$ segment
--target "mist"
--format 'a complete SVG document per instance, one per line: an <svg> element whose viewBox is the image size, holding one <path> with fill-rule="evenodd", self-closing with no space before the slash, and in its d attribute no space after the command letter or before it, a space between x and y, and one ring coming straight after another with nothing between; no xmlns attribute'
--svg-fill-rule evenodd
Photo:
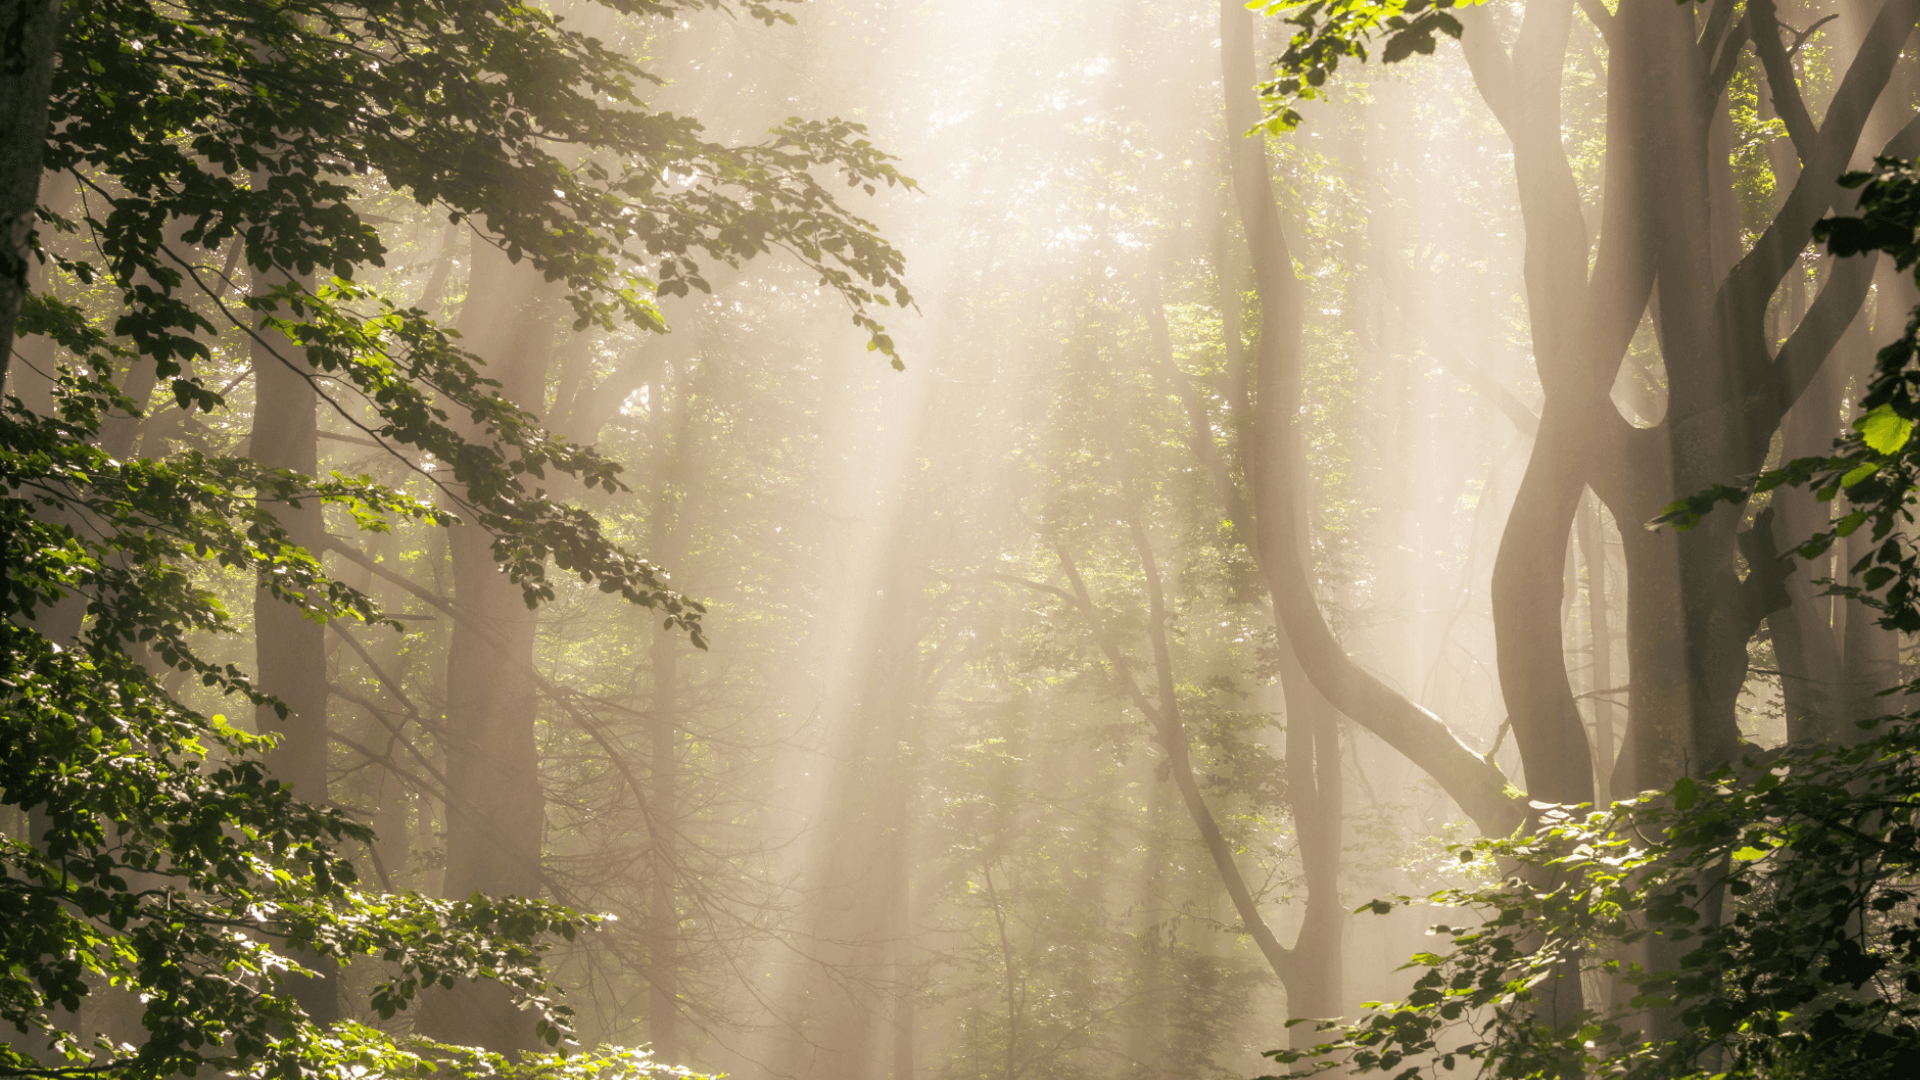
<svg viewBox="0 0 1920 1080"><path fill-rule="evenodd" d="M1836 257L1811 239L1815 222L1857 205L1841 173L1920 151L1914 4L1527 0L1463 8L1423 54L1349 57L1314 95L1260 95L1299 26L1228 0L980 0L967 4L810 0L781 24L692 4L638 12L556 1L551 14L659 78L639 93L719 146L758 146L790 118L847 120L912 183L868 185L813 168L841 205L902 257L910 304L852 304L804 229L653 275L660 326L588 318L538 251L508 254L485 214L448 215L378 168L350 174L351 204L387 251L353 280L451 329L501 395L553 436L619 464L618 484L545 471L527 442L498 458L660 575L645 599L577 574L563 543L529 555L550 594L536 604L456 463L391 436L381 404L296 342L310 373L256 319L215 317L218 299L318 288L313 267L254 266L171 221L161 244L229 277L186 301L210 316L186 375L226 397L198 411L131 353L109 374L143 413L105 419L94 442L117 460L234 453L303 476L368 477L459 521L255 496L299 547L400 624L312 617L268 575L208 558L184 569L236 622L191 638L208 662L248 673L278 706L143 662L184 706L281 739L266 767L299 798L337 808L378 835L340 848L377 892L535 897L607 918L547 955L581 1046L648 1046L657 1065L766 1080L1021 1080L1265 1076L1265 1052L1324 1039L1312 1024L1408 996L1450 907L1425 898L1492 885L1514 870L1457 847L1698 776L1747 753L1848 742L1912 673L1908 637L1843 595L1883 536L1857 532L1814 560L1782 559L1840 513L1800 487L1744 496L1685 531L1648 525L1680 499L1828 449L1856 421L1880 345L1899 336L1920 296L1890 256ZM321 973L296 990L305 1011L509 1054L542 1048L526 1003L484 980L430 991L398 1020L364 1004L373 969L298 952ZM7 386L31 413L58 411L61 345L23 333ZM82 222L104 196L81 165L41 180L40 203ZM1563 976L1542 1017L1628 999L1594 970ZM56 265L30 286L100 313L114 306ZM447 405L447 424L476 446L494 445L510 421ZM95 625L76 607L15 620L60 643ZM688 167L649 190L694 193L729 181ZM547 151L581 175L614 163L554 139ZM126 1004L76 1015L109 1033L138 1027ZM1653 966L1685 951L1657 942L1632 955ZM41 240L79 254L89 229Z"/></svg>

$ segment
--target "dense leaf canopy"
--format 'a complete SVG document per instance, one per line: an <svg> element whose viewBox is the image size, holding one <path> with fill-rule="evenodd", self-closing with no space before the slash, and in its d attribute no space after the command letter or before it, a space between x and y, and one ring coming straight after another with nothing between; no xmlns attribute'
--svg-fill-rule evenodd
<svg viewBox="0 0 1920 1080"><path fill-rule="evenodd" d="M26 820L3 850L0 1016L31 1037L0 1048L0 1073L168 1076L201 1070L284 1077L427 1070L426 1053L484 1073L509 1064L406 1043L367 1026L316 1026L290 993L307 974L289 956L374 965L369 1008L390 1019L428 987L481 978L508 985L550 1046L567 1039L570 1011L551 1000L541 954L595 919L528 898L441 899L366 891L342 851L374 837L342 811L299 803L260 763L268 741L180 704L182 678L244 701L275 705L239 668L204 659L199 644L239 624L189 568L207 560L248 574L313 620L391 621L367 595L328 576L316 553L290 541L274 510L314 501L342 509L365 530L466 519L493 534L493 553L533 606L554 596L548 565L650 609L701 643L700 605L669 590L659 569L610 541L596 517L540 485L552 471L586 490L622 490L614 462L546 433L447 329L357 281L388 254L377 227L353 205L371 182L438 209L564 289L579 327L625 322L666 331L653 297L707 289L701 268L784 250L847 302L876 349L899 361L873 307L910 304L899 255L837 201L831 186L911 185L852 123L793 119L747 147L706 142L695 119L649 110L639 94L652 78L632 60L536 7L513 3L67 3L44 153L49 191L78 189L77 210L46 200L36 258L89 293L71 299L42 288L25 302L18 329L64 347L53 416L9 402L0 418L0 710L5 717L0 789ZM214 335L235 326L314 385L326 403L440 489L446 510L365 477L311 477L232 455L113 458L99 435L112 416L144 410L121 387L148 364L181 408L216 414L228 402L197 373ZM71 1014L103 994L138 1003L144 1037L80 1046ZM607 18L679 17L725 4L694 0L609 4ZM642 1054L523 1066L585 1076L648 1066ZM784 13L754 2L747 13L772 25Z"/></svg>

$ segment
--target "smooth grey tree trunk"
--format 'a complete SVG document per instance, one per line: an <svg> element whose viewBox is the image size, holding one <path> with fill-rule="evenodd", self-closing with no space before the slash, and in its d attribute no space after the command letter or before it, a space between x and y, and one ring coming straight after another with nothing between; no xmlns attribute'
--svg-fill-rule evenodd
<svg viewBox="0 0 1920 1080"><path fill-rule="evenodd" d="M302 801L328 804L328 694L325 625L306 618L299 605L275 597L264 580L256 587L254 607L256 670L260 686L286 706L284 718L270 705L255 708L256 731L275 734L279 741L267 757L268 769ZM258 325L252 346L255 400L250 442L251 456L263 465L312 477L318 472L317 399L306 354L278 331ZM321 1023L331 1023L341 1016L334 967L309 954L295 957L318 976L293 982L293 994L307 1013ZM307 498L296 505L263 502L292 542L317 555L324 550L326 535L319 501ZM274 271L256 273L254 292L257 297L290 283L309 289L311 283ZM152 392L152 363L138 363L134 371L148 373L136 402Z"/></svg>
<svg viewBox="0 0 1920 1080"><path fill-rule="evenodd" d="M541 857L544 832L544 804L538 769L538 695L533 666L538 617L493 557L491 535L471 523L453 527L448 540L457 615L451 628L446 667L446 714L443 731L447 781L446 858L442 895L459 900L476 894L537 897L542 891ZM493 248L476 244L471 280L458 322L466 346L487 361L486 374L502 383L501 395L527 409L541 405L546 362L553 335L545 305L549 294L529 267L514 264ZM494 984L470 984L430 997L421 1016L422 1029L443 1040L508 1053L536 1048L533 1020L514 1008L507 990ZM467 430L469 440L487 439L485 431Z"/></svg>

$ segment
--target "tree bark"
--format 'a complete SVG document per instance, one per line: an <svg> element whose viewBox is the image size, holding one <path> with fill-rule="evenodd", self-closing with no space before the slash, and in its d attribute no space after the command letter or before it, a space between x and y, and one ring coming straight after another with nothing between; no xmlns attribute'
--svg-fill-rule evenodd
<svg viewBox="0 0 1920 1080"><path fill-rule="evenodd" d="M1353 661L1334 637L1318 605L1297 541L1292 423L1297 414L1301 321L1299 287L1273 198L1262 142L1242 136L1257 120L1251 14L1234 0L1221 0L1220 21L1233 187L1251 254L1261 313L1253 382L1257 387L1246 468L1257 527L1255 541L1279 622L1298 655L1307 678L1336 707L1426 770L1487 835L1504 835L1521 823L1522 813L1507 794L1507 781L1490 761L1468 749L1440 718L1393 690Z"/></svg>
<svg viewBox="0 0 1920 1080"><path fill-rule="evenodd" d="M1283 980L1288 990L1288 1009L1296 1017L1331 1018L1343 1012L1345 910L1338 896L1344 801L1338 731L1341 715L1309 679L1284 628L1275 617L1279 680L1285 703L1288 792L1307 889L1306 911ZM1210 478L1230 533L1258 563L1262 555L1252 512L1227 463L1213 442L1212 424L1195 389L1174 366L1171 344L1157 285L1149 274L1142 298L1160 379L1180 398L1189 416L1188 446ZM1312 1045L1320 1037L1311 1025L1296 1025L1290 1032L1296 1046ZM1227 342L1230 370L1244 369L1246 360L1235 333ZM1296 550L1308 550L1304 513L1295 515ZM1231 256L1223 249L1217 253L1225 282ZM1163 712L1178 705L1169 698L1161 703ZM1157 573L1150 578L1150 589L1158 593ZM1293 486L1297 497L1307 486L1299 481ZM1150 560L1151 550L1142 549L1142 561Z"/></svg>
<svg viewBox="0 0 1920 1080"><path fill-rule="evenodd" d="M470 524L455 526L449 533L455 604L463 616L451 626L446 668L447 848L443 896L461 900L473 894L539 896L545 807L538 773L538 694L533 672L537 617L493 557L490 535ZM547 290L535 283L531 271L508 262L504 254L477 244L472 277L458 323L467 346L489 361L488 374L502 383L501 395L527 409L542 405L545 360L552 337L544 304ZM430 998L421 1018L424 1029L442 1040L507 1053L534 1048L533 1022L514 1007L506 989L490 984L467 984ZM469 429L468 439L484 439L487 433Z"/></svg>
<svg viewBox="0 0 1920 1080"><path fill-rule="evenodd" d="M306 618L298 604L274 596L265 578L256 586L254 607L256 666L261 688L277 697L287 710L284 718L273 706L255 708L256 730L277 735L279 741L266 758L271 773L305 802L328 804L328 695L324 624ZM312 477L318 472L317 397L304 351L273 329L260 324L252 343L255 401L250 444L251 456L263 465ZM318 973L316 978L297 981L292 990L303 1008L316 1020L328 1024L340 1017L334 966L307 954L295 958ZM324 549L325 529L319 501L307 498L298 504L266 504L291 542L316 555ZM289 283L305 288L311 284L276 271L256 273L256 297ZM146 375L136 402L142 402L154 385L154 364L137 362L133 373ZM126 454L135 427L130 421L109 434L120 435L119 454Z"/></svg>
<svg viewBox="0 0 1920 1080"><path fill-rule="evenodd" d="M19 312L28 287L36 204L41 187L51 85L58 52L60 0L0 0L0 134L0 214L0 380L4 380L11 360Z"/></svg>
<svg viewBox="0 0 1920 1080"><path fill-rule="evenodd" d="M1607 545L1596 501L1590 498L1583 501L1578 518L1578 539L1587 574L1589 635L1592 649L1591 685L1594 719L1594 768L1596 805L1605 805L1613 800L1611 781L1616 740L1614 706L1610 693L1613 689L1611 616L1607 593Z"/></svg>
<svg viewBox="0 0 1920 1080"><path fill-rule="evenodd" d="M649 654L652 672L651 759L651 810L655 823L651 836L649 903L648 1031L654 1054L664 1062L680 1060L678 983L679 919L676 891L677 868L675 844L679 828L679 675L677 659L678 633L655 626ZM677 461L684 452L684 417L673 405L670 372L654 378L649 402L654 464L650 533L655 557L672 566L678 563Z"/></svg>

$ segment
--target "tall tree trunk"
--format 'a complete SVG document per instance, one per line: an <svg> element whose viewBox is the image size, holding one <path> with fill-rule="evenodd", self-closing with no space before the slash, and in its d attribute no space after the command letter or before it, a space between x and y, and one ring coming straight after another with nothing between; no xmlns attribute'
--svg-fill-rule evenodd
<svg viewBox="0 0 1920 1080"><path fill-rule="evenodd" d="M893 1038L891 1080L912 1080L915 1072L915 1037L917 1021L911 876L913 845L909 803L906 797L908 785L903 775L896 778L894 851L890 867L890 904L888 920L891 930L891 981L894 987Z"/></svg>
<svg viewBox="0 0 1920 1080"><path fill-rule="evenodd" d="M28 290L32 238L36 222L34 211L41 188L51 86L58 49L61 0L0 0L0 380L4 380L11 360L20 306Z"/></svg>
<svg viewBox="0 0 1920 1080"><path fill-rule="evenodd" d="M655 626L650 651L652 675L651 755L652 849L650 860L649 906L648 1031L654 1053L664 1062L678 1062L681 1050L678 1034L678 956L679 918L676 894L676 841L680 825L679 796L680 689L677 653L679 634ZM676 565L678 459L684 452L684 408L674 408L671 372L665 372L653 382L650 404L654 467L650 529L653 552L668 565Z"/></svg>
<svg viewBox="0 0 1920 1080"><path fill-rule="evenodd" d="M1585 731L1567 677L1561 616L1565 551L1584 484L1582 473L1591 451L1587 426L1594 410L1606 407L1604 389L1574 374L1587 359L1586 349L1626 344L1645 298L1647 271L1641 264L1630 227L1614 227L1621 209L1616 159L1609 158L1607 215L1616 243L1601 250L1593 275L1614 288L1589 289L1587 259L1590 247L1576 183L1560 140L1560 87L1573 16L1572 0L1532 0L1509 57L1485 18L1474 20L1463 40L1476 82L1514 146L1517 189L1526 226L1524 275L1532 333L1546 401L1541 410L1536 439L1500 541L1493 568L1492 599L1500 686L1520 754L1528 792L1549 802L1587 802L1595 796Z"/></svg>
<svg viewBox="0 0 1920 1080"><path fill-rule="evenodd" d="M1282 623L1274 616L1280 687L1285 702L1288 791L1307 890L1306 912L1283 979L1288 988L1289 1011L1296 1017L1333 1018L1343 1010L1345 910L1338 893L1344 810L1339 742L1340 714L1309 678ZM1142 298L1159 376L1181 399L1189 415L1188 445L1209 476L1232 538L1245 545L1257 564L1264 551L1255 538L1258 526L1228 464L1213 443L1212 424L1194 387L1174 366L1169 333L1157 284L1149 273ZM1309 551L1303 457L1297 451L1290 456L1297 473L1292 488L1299 503L1293 521L1296 551ZM1243 372L1247 365L1234 320L1228 320L1229 372ZM1222 242L1218 255L1223 277L1223 304L1231 303L1234 259ZM1310 1025L1295 1025L1290 1031L1296 1046L1310 1045L1320 1037ZM1238 390L1245 390L1245 380L1229 375ZM1249 411L1243 399L1229 406L1242 412ZM1236 448L1246 446L1244 434L1234 440Z"/></svg>
<svg viewBox="0 0 1920 1080"><path fill-rule="evenodd" d="M455 603L462 616L452 624L446 667L446 863L442 895L460 900L473 894L535 896L542 890L541 863L544 817L536 738L538 697L533 672L537 617L493 557L490 535L472 525L459 525L449 535ZM488 361L487 373L502 382L501 395L525 408L539 409L551 336L547 292L526 267L509 263L504 254L477 244L472 278L458 323L466 345ZM506 990L494 984L468 984L432 998L421 1017L424 1030L446 1041L507 1052L534 1048L533 1022L514 1008ZM483 440L487 433L470 429L468 439Z"/></svg>
<svg viewBox="0 0 1920 1080"><path fill-rule="evenodd" d="M1165 985L1168 971L1164 910L1161 906L1166 872L1173 864L1169 849L1171 823L1166 784L1159 779L1149 757L1141 784L1146 790L1141 830L1143 835L1134 906L1142 919L1134 944L1132 979L1139 995L1129 1011L1124 1047L1132 1078L1143 1080L1158 1075L1168 1063L1166 1055L1170 994Z"/></svg>
<svg viewBox="0 0 1920 1080"><path fill-rule="evenodd" d="M1702 216L1692 210L1706 175L1699 113L1671 109L1671 101L1703 85L1690 20L1650 0L1623 6L1618 28L1628 44L1644 40L1650 59L1633 70L1637 82L1660 93L1646 125L1650 180L1665 196L1651 205L1659 242L1658 326L1669 373L1669 413L1658 427L1636 434L1633 466L1595 484L1621 521L1657 513L1667 502L1758 468L1783 414L1812 382L1864 301L1874 264L1864 259L1834 260L1818 295L1775 356L1767 339L1767 306L1781 279L1796 262L1812 223L1842 194L1836 180L1852 156L1920 11L1914 0L1890 0L1881 7L1816 130L1813 126L1778 38L1772 2L1756 0L1749 12L1772 103L1788 128L1802 168L1773 224L1723 280L1716 281L1706 258L1711 239ZM1746 671L1746 641L1753 627L1787 598L1775 572L1736 579L1733 568L1737 515L1721 512L1685 534L1643 533L1628 543L1630 644L1635 688L1623 761L1635 789L1664 786L1686 772L1711 768L1735 754L1739 743L1736 704ZM1893 154L1920 148L1920 125L1909 123L1883 147ZM1664 621L1646 609L1675 613Z"/></svg>
<svg viewBox="0 0 1920 1080"><path fill-rule="evenodd" d="M1289 803L1292 808L1307 893L1305 913L1293 947L1295 972L1286 981L1289 1015L1294 1018L1331 1019L1344 1013L1344 936L1348 912L1339 891L1343 810L1342 767L1338 713L1315 691L1289 646L1281 645L1281 680L1287 697L1286 761ZM1310 1024L1296 1024L1289 1032L1295 1049L1310 1047L1325 1038Z"/></svg>
<svg viewBox="0 0 1920 1080"><path fill-rule="evenodd" d="M1273 198L1262 142L1242 136L1257 120L1251 14L1235 0L1222 0L1219 11L1232 184L1251 255L1261 315L1254 379L1257 388L1247 465L1256 528L1254 540L1279 623L1298 655L1307 678L1339 711L1366 726L1429 773L1486 834L1504 835L1519 823L1522 815L1506 793L1507 784L1497 767L1465 746L1441 719L1398 693L1354 662L1333 636L1317 603L1297 541L1293 421L1299 394L1300 290Z"/></svg>
<svg viewBox="0 0 1920 1080"><path fill-rule="evenodd" d="M1789 603L1767 616L1780 677L1788 741L1802 745L1829 740L1838 730L1842 695L1840 642L1833 623L1834 602L1814 580L1827 575L1795 555L1782 567ZM1828 365L1786 415L1782 424L1782 456L1785 460L1826 454L1841 429L1841 401L1844 396L1843 378L1837 366ZM1782 487L1774 492L1771 524L1776 552L1788 552L1827 525L1830 507L1803 489ZM1804 312L1800 276L1797 272L1789 281L1782 307L1788 326L1797 325Z"/></svg>
<svg viewBox="0 0 1920 1080"><path fill-rule="evenodd" d="M1613 800L1611 780L1616 742L1615 709L1611 694L1614 689L1612 662L1612 634L1607 589L1607 545L1596 499L1588 498L1583 500L1578 519L1578 537L1582 557L1587 569L1589 637L1592 651L1591 686L1594 720L1594 767L1596 805L1605 805Z"/></svg>

